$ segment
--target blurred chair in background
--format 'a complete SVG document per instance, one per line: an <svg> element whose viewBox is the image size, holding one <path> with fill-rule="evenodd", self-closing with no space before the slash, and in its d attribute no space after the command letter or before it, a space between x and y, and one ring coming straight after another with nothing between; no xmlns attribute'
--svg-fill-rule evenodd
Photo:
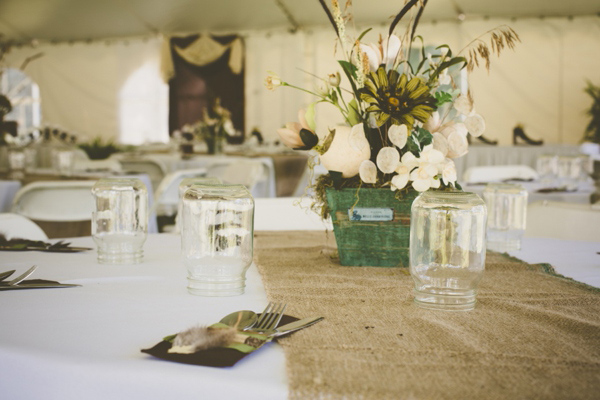
<svg viewBox="0 0 600 400"><path fill-rule="evenodd" d="M44 241L48 239L46 233L34 222L28 218L24 217L24 216L12 213L0 213L0 234L2 234L9 240L13 238Z"/></svg>
<svg viewBox="0 0 600 400"><path fill-rule="evenodd" d="M94 201L91 193L91 189L95 182L91 180L84 180L80 181L44 181L31 183L22 187L17 193L13 201L12 212L26 217L36 222L47 234L49 238L84 236L89 236L91 232L91 219L92 213L95 209Z"/></svg>
<svg viewBox="0 0 600 400"><path fill-rule="evenodd" d="M123 158L111 156L109 159L114 159L118 160L122 167L123 172L128 174L141 173L147 174L150 178L153 188L157 188L165 177L167 169L162 161L146 156L143 158Z"/></svg>
<svg viewBox="0 0 600 400"><path fill-rule="evenodd" d="M241 160L234 157L231 161L225 160L220 160L207 166L206 176L220 178L225 184L242 184L250 191L254 198L267 197L275 197L274 189L270 183L268 167L260 160L254 159Z"/></svg>

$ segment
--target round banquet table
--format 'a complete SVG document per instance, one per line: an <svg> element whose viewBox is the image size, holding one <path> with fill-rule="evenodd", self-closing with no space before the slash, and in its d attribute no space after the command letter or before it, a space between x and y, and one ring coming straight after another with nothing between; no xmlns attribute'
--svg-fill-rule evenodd
<svg viewBox="0 0 600 400"><path fill-rule="evenodd" d="M32 278L47 279L83 285L75 288L8 291L0 292L0 392L5 399L135 399L146 400L172 398L177 399L231 398L252 399L284 399L288 396L284 354L279 345L272 343L243 359L232 368L217 368L188 365L162 361L140 352L141 348L149 348L166 336L198 324L211 324L230 312L243 309L262 310L268 301L259 275L254 265L248 270L246 294L240 296L216 298L192 296L186 291L186 274L179 257L180 237L172 234L150 234L146 243L144 259L142 264L117 266L97 264L95 250L77 253L0 252L1 271L15 268L19 274L35 263L38 267ZM600 243L531 238L524 238L522 250L511 254L529 262L551 262L560 273L600 288ZM73 245L95 247L90 237L72 239Z"/></svg>

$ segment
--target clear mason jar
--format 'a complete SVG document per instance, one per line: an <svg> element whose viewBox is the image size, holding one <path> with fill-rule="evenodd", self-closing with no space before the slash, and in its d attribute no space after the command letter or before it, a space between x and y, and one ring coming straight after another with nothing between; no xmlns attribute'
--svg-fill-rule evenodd
<svg viewBox="0 0 600 400"><path fill-rule="evenodd" d="M411 209L410 251L410 272L415 284L415 301L417 305L426 308L448 310L469 310L474 308L476 299L477 286L483 275L485 264L486 243L485 239L486 221L486 206L482 199L474 193L458 192L427 191L416 197Z"/></svg>
<svg viewBox="0 0 600 400"><path fill-rule="evenodd" d="M96 209L92 216L92 236L98 247L98 262L104 264L131 264L140 263L143 258L143 246L147 238L148 224L148 195L146 186L141 180L133 178L108 178L98 180L91 190L95 199Z"/></svg>
<svg viewBox="0 0 600 400"><path fill-rule="evenodd" d="M180 183L178 187L178 195L179 197L178 208L175 220L175 232L177 233L181 232L181 218L183 206L183 197L185 193L191 186L196 185L209 185L222 184L221 178L215 177L192 177L190 178L184 178Z"/></svg>
<svg viewBox="0 0 600 400"><path fill-rule="evenodd" d="M517 250L521 248L521 242L526 226L526 218L528 198L528 192L524 187L518 184L500 183L490 183L485 188L483 194L484 201L486 202L488 212L487 227L487 248L491 250L502 252L506 252L510 250Z"/></svg>
<svg viewBox="0 0 600 400"><path fill-rule="evenodd" d="M182 257L188 272L188 291L192 294L206 296L229 296L243 294L246 280L245 274L253 260L253 237L254 201L249 191L242 185L224 185L193 185L184 193L181 220Z"/></svg>

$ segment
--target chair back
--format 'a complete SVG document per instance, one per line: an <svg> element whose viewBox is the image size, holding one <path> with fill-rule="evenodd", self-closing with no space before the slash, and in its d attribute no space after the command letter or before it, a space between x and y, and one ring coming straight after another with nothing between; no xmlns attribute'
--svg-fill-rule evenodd
<svg viewBox="0 0 600 400"><path fill-rule="evenodd" d="M537 237L552 238L568 240L574 240L593 241L600 242L600 209L590 204L578 204L561 202L541 201L529 204L527 212L527 222L525 236L530 237Z"/></svg>
<svg viewBox="0 0 600 400"><path fill-rule="evenodd" d="M241 184L247 187L254 197L269 197L268 189L269 171L261 160L253 159L245 159L233 158L230 160L219 160L207 166L206 176L220 178L224 183L231 184Z"/></svg>
<svg viewBox="0 0 600 400"><path fill-rule="evenodd" d="M282 197L278 198L255 198L255 206L254 229L259 230L277 231L286 230L332 230L332 226L331 219L324 221L315 213L309 209L310 204L310 200L306 198Z"/></svg>
<svg viewBox="0 0 600 400"><path fill-rule="evenodd" d="M45 221L85 221L91 219L92 213L95 209L94 200L90 190L96 181L90 180L83 180L81 181L45 181L35 182L25 185L17 192L13 201L12 212L34 220Z"/></svg>
<svg viewBox="0 0 600 400"><path fill-rule="evenodd" d="M148 190L154 190L158 187L165 176L167 169L164 164L164 163L159 160L148 157L142 158L117 158L121 165L122 169L125 173L144 173L148 175L152 184L153 188Z"/></svg>
<svg viewBox="0 0 600 400"><path fill-rule="evenodd" d="M471 167L466 170L463 175L463 180L462 184L488 183L491 182L500 182L513 179L522 180L535 180L539 179L538 173L532 168L526 165L498 165L496 166L481 166Z"/></svg>
<svg viewBox="0 0 600 400"><path fill-rule="evenodd" d="M0 234L2 234L9 240L15 238L33 240L39 240L44 241L48 239L46 233L34 222L24 216L12 213L0 213Z"/></svg>
<svg viewBox="0 0 600 400"><path fill-rule="evenodd" d="M156 190L155 195L155 203L156 213L159 215L174 215L177 211L179 203L179 185L184 179L189 178L201 177L206 176L207 170L206 168L198 168L192 169L180 170L167 174L163 179Z"/></svg>

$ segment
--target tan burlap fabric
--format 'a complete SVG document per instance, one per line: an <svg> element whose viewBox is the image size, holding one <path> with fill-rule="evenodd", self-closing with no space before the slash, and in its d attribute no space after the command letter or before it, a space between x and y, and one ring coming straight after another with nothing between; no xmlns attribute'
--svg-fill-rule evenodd
<svg viewBox="0 0 600 400"><path fill-rule="evenodd" d="M600 292L584 285L549 274L541 265L530 265L496 254L488 254L485 276L481 283L476 309L468 312L451 312L423 310L412 303L412 279L406 269L339 266L329 255L335 246L333 234L298 232L257 233L256 259L269 299L288 302L287 313L298 317L324 316L326 320L279 341L285 350L290 399L600 399Z"/></svg>

